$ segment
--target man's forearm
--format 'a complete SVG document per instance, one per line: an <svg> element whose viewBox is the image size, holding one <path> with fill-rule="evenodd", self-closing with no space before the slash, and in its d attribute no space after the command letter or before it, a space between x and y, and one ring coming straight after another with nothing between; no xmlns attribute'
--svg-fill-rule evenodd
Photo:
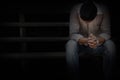
<svg viewBox="0 0 120 80"><path fill-rule="evenodd" d="M88 39L86 38L82 38L78 40L78 43L82 45L87 45L88 41Z"/></svg>
<svg viewBox="0 0 120 80"><path fill-rule="evenodd" d="M99 36L98 38L99 44L102 44L106 41L105 40L103 37Z"/></svg>

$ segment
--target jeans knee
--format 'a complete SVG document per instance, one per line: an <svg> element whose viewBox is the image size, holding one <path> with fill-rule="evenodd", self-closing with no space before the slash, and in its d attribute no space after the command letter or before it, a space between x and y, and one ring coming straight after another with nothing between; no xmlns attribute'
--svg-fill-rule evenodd
<svg viewBox="0 0 120 80"><path fill-rule="evenodd" d="M112 40L108 40L103 44L108 45L115 45L113 41Z"/></svg>
<svg viewBox="0 0 120 80"><path fill-rule="evenodd" d="M66 53L67 57L69 55L75 55L78 50L78 46L77 42L73 40L69 40L66 44Z"/></svg>
<svg viewBox="0 0 120 80"><path fill-rule="evenodd" d="M69 40L66 44L66 60L69 66L76 67L73 65L78 65L79 60L78 49L78 43L77 42L73 40Z"/></svg>
<svg viewBox="0 0 120 80"><path fill-rule="evenodd" d="M114 53L115 53L116 49L115 44L112 40L107 40L104 44L104 45L107 49L109 52Z"/></svg>
<svg viewBox="0 0 120 80"><path fill-rule="evenodd" d="M72 47L72 48L77 46L78 45L76 41L72 40L69 40L66 44L66 48L71 47Z"/></svg>

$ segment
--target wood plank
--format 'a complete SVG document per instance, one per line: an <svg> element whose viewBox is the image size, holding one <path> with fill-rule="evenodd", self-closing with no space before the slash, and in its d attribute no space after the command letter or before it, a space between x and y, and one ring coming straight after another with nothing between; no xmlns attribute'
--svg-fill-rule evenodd
<svg viewBox="0 0 120 80"><path fill-rule="evenodd" d="M16 59L21 58L59 58L64 57L67 55L65 54L67 53L63 52L59 51L61 52L39 52L25 53L10 53L0 54L0 57L5 58L18 58ZM84 55L79 55L81 59L84 58L84 59L95 58L96 56L96 58L104 56L102 54L100 55L96 55L98 54L91 56L92 55L88 56Z"/></svg>
<svg viewBox="0 0 120 80"><path fill-rule="evenodd" d="M55 27L68 26L69 26L69 22L38 22L40 23L36 22L32 23L34 22L26 22L22 23L16 22L4 22L6 23L1 23L0 26L3 27L1 26L8 27L22 27L20 26L25 27L49 27L47 26L51 27L49 26L54 27L55 25Z"/></svg>
<svg viewBox="0 0 120 80"><path fill-rule="evenodd" d="M68 40L70 38L66 37L2 37L4 38L0 38L0 41L5 41L10 42L13 41L24 42L28 41L27 42L31 41L29 42L34 41L55 41Z"/></svg>
<svg viewBox="0 0 120 80"><path fill-rule="evenodd" d="M0 56L3 58L54 58L61 57L65 57L65 52L37 52L35 53L11 53L1 54Z"/></svg>

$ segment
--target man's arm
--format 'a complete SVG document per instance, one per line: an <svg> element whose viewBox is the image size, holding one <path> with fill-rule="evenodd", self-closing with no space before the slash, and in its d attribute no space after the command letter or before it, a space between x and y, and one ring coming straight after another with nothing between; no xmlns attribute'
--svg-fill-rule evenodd
<svg viewBox="0 0 120 80"><path fill-rule="evenodd" d="M96 47L102 44L107 40L109 40L111 36L110 23L110 16L107 8L102 6L103 15L102 16L102 21L100 27L100 33L97 37L96 35L96 40L93 39L91 40L88 39L88 45L92 48ZM94 35L93 34L93 36L94 36Z"/></svg>
<svg viewBox="0 0 120 80"><path fill-rule="evenodd" d="M110 26L110 16L107 8L105 7L103 7L103 17L100 29L101 32L98 37L99 42L102 43L107 40L110 39L111 35L110 37L111 33Z"/></svg>
<svg viewBox="0 0 120 80"><path fill-rule="evenodd" d="M79 33L79 29L80 27L78 17L79 19L78 14L78 9L79 5L78 5L76 6L72 9L72 10L70 14L70 21L69 25L70 29L69 27L70 31L69 29L70 33L70 39L72 39L78 42L83 38L85 37L83 35Z"/></svg>

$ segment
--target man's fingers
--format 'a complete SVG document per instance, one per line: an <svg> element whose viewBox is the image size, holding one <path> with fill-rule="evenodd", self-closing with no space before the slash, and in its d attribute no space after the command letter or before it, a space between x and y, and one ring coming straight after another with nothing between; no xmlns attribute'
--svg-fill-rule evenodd
<svg viewBox="0 0 120 80"><path fill-rule="evenodd" d="M97 45L95 44L87 44L93 46L93 45Z"/></svg>
<svg viewBox="0 0 120 80"><path fill-rule="evenodd" d="M94 37L88 37L88 40L96 40L98 38Z"/></svg>
<svg viewBox="0 0 120 80"><path fill-rule="evenodd" d="M96 45L97 45L97 42L94 42L90 43L89 41L88 45L93 45L91 46Z"/></svg>
<svg viewBox="0 0 120 80"><path fill-rule="evenodd" d="M98 46L94 44L89 44L89 47L94 48Z"/></svg>
<svg viewBox="0 0 120 80"><path fill-rule="evenodd" d="M88 43L97 43L96 40L88 40Z"/></svg>

